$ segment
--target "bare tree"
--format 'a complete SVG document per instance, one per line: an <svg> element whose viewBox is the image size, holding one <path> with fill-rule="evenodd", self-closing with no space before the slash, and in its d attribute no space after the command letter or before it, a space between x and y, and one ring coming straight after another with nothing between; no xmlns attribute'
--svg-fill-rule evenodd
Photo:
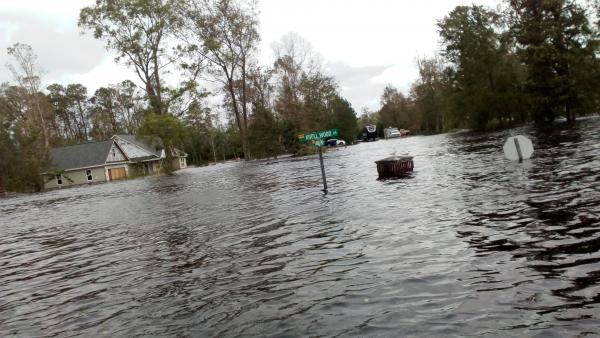
<svg viewBox="0 0 600 338"><path fill-rule="evenodd" d="M325 73L321 57L313 50L309 42L294 32L290 32L281 37L279 42L272 43L272 46L275 58L274 67L274 77L276 85L277 95L275 106L276 110L291 121L300 124L305 114L300 107L302 104L302 88L303 82L306 83L306 79L313 76L316 78Z"/></svg>
<svg viewBox="0 0 600 338"><path fill-rule="evenodd" d="M323 72L323 61L321 55L314 51L311 44L301 36L294 32L288 32L287 34L283 35L279 41L275 42L271 45L274 55L276 65L280 60L289 59L297 69L310 74L318 72Z"/></svg>
<svg viewBox="0 0 600 338"><path fill-rule="evenodd" d="M260 41L258 30L258 15L255 2L247 2L240 0L191 0L191 6L182 9L183 15L187 20L182 36L190 48L188 48L197 64L208 62L208 70L216 82L221 84L233 112L240 135L245 158L250 159L248 143L248 125L250 98L248 91L248 81L249 71Z"/></svg>
<svg viewBox="0 0 600 338"><path fill-rule="evenodd" d="M20 43L16 43L7 49L9 55L13 56L17 65L11 64L7 65L14 77L21 87L25 88L27 92L30 109L33 115L39 118L40 125L43 133L45 149L49 147L49 139L46 124L40 102L41 71L39 70L37 62L37 56L30 45Z"/></svg>

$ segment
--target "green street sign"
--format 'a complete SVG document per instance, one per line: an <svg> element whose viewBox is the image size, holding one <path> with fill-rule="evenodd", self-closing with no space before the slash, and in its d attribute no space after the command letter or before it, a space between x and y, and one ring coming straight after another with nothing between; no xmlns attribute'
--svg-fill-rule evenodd
<svg viewBox="0 0 600 338"><path fill-rule="evenodd" d="M328 138L337 137L338 135L338 129L329 129L331 130L318 131L307 133L301 133L297 135L298 137L298 141L300 142L304 142L320 140L322 141L324 138Z"/></svg>

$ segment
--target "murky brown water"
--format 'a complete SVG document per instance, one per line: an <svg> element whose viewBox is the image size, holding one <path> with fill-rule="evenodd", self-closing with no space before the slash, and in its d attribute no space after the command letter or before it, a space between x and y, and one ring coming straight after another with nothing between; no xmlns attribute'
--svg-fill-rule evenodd
<svg viewBox="0 0 600 338"><path fill-rule="evenodd" d="M573 336L600 333L600 119L590 118L572 129L560 124L554 132L546 133L529 128L486 134L465 133L381 141L340 149L325 155L330 191L325 197L320 191L320 173L316 157L230 164L184 170L171 177L158 177L76 188L0 200L0 331L2 336L278 336L425 336ZM374 161L394 151L414 154L416 171L410 179L378 182ZM535 141L535 158L522 164L506 162L501 152L502 141L512 133L527 133Z"/></svg>

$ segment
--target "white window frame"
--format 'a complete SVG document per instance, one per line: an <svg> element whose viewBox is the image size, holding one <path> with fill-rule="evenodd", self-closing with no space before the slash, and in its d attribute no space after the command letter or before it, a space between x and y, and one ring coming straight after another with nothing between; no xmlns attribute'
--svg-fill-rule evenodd
<svg viewBox="0 0 600 338"><path fill-rule="evenodd" d="M92 170L87 168L85 173L87 182L92 182L93 180ZM89 171L89 175L88 173Z"/></svg>
<svg viewBox="0 0 600 338"><path fill-rule="evenodd" d="M62 186L63 184L63 179L62 174L57 174L56 176L57 184L58 186Z"/></svg>

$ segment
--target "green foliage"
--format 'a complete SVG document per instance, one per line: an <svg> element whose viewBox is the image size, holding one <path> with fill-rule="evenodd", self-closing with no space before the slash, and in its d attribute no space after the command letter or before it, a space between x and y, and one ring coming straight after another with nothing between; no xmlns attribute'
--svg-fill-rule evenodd
<svg viewBox="0 0 600 338"><path fill-rule="evenodd" d="M70 84L66 87L58 84L53 84L47 87L48 93L47 97L48 101L54 108L54 120L51 126L55 134L62 135L69 142L84 142L88 141L90 134L90 105L88 101L87 88L80 84Z"/></svg>
<svg viewBox="0 0 600 338"><path fill-rule="evenodd" d="M412 125L416 128L412 131L420 131L426 133L437 132L441 132L445 129L445 125L449 116L448 112L449 96L449 74L448 70L444 68L444 63L442 59L438 57L416 59L420 77L411 87L410 98L413 103L413 115L414 119Z"/></svg>
<svg viewBox="0 0 600 338"><path fill-rule="evenodd" d="M445 18L439 23L440 31L444 48L442 52L446 59L453 66L448 74L453 85L451 89L452 93L449 115L452 122L451 127L466 127L478 130L483 130L495 125L505 125L513 123L525 108L520 97L523 90L524 84L520 75L521 70L514 61L514 57L503 43L501 34L497 33L500 23L500 18L498 14L479 6L458 6Z"/></svg>
<svg viewBox="0 0 600 338"><path fill-rule="evenodd" d="M576 116L600 111L600 42L599 27L592 28L590 24L592 16L590 11L573 0L545 0L541 1L507 0L507 11L497 12L478 6L458 6L438 23L442 45L441 56L417 59L419 78L412 86L408 98L391 87L387 87L382 95L381 108L378 112L377 123L402 127L409 125L411 130L427 133L462 128L482 130L526 122L532 119L540 124L550 123L557 117L566 116L569 121L574 121Z"/></svg>
<svg viewBox="0 0 600 338"><path fill-rule="evenodd" d="M156 114L148 114L145 118L143 123L137 132L141 135L152 136L158 136L168 146L173 146L182 143L184 135L184 126L181 121L171 115L167 114L162 115Z"/></svg>
<svg viewBox="0 0 600 338"><path fill-rule="evenodd" d="M122 81L124 82L111 86L98 88L94 94L90 99L91 104L90 109L90 116L92 128L90 132L91 139L100 140L104 140L117 133L135 134L142 122L146 108L142 94L134 83L130 81Z"/></svg>
<svg viewBox="0 0 600 338"><path fill-rule="evenodd" d="M297 125L288 120L283 119L280 123L280 129L281 133L280 138L286 153L297 154L299 150L302 146L297 140L297 136L300 131Z"/></svg>
<svg viewBox="0 0 600 338"><path fill-rule="evenodd" d="M11 109L10 103L7 102L5 93L0 96L0 190L15 191L41 191L43 188L43 182L40 174L43 170L47 162L47 155L44 144L41 128L29 125L18 112Z"/></svg>
<svg viewBox="0 0 600 338"><path fill-rule="evenodd" d="M152 112L156 114L163 114L168 112L172 102L180 98L189 88L189 81L184 82L179 88L173 89L166 86L162 78L166 73L169 65L180 58L176 50L171 50L169 46L169 40L181 26L182 20L176 9L181 7L182 2L178 0L96 0L95 5L80 10L79 26L92 33L96 39L104 40L108 48L114 50L117 54L117 61L124 59L127 65L132 66L144 86Z"/></svg>
<svg viewBox="0 0 600 338"><path fill-rule="evenodd" d="M527 80L526 87L535 121L540 124L550 122L562 115L572 122L577 114L586 114L598 109L596 92L600 89L590 74L598 74L600 66L598 59L598 34L592 30L589 22L590 12L573 0L549 0L534 2L523 0L509 0L511 32L517 42L516 46L521 59L527 66Z"/></svg>
<svg viewBox="0 0 600 338"><path fill-rule="evenodd" d="M354 141L356 137L356 131L358 127L356 114L350 103L340 96L336 95L330 102L330 106L333 113L333 122L328 126L331 128L339 128L339 138L345 140L350 143Z"/></svg>
<svg viewBox="0 0 600 338"><path fill-rule="evenodd" d="M263 107L258 107L254 112L252 122L249 129L249 133L248 137L252 154L257 158L274 157L282 153L283 147L281 136L281 130L280 125L270 110Z"/></svg>
<svg viewBox="0 0 600 338"><path fill-rule="evenodd" d="M164 164L165 169L169 174L172 170L171 165L171 160L174 154L174 148L182 144L184 140L185 130L183 123L178 119L169 114L147 114L143 123L138 131L139 135L150 137L159 137L163 144L157 144L156 147L164 146L166 156L166 160Z"/></svg>
<svg viewBox="0 0 600 338"><path fill-rule="evenodd" d="M239 157L241 153L241 141L235 126L231 123L225 126L219 126L218 117L209 108L204 106L200 100L195 100L190 106L188 113L184 119L185 129L184 149L189 155L188 162L192 164L203 165L209 162L214 162Z"/></svg>

